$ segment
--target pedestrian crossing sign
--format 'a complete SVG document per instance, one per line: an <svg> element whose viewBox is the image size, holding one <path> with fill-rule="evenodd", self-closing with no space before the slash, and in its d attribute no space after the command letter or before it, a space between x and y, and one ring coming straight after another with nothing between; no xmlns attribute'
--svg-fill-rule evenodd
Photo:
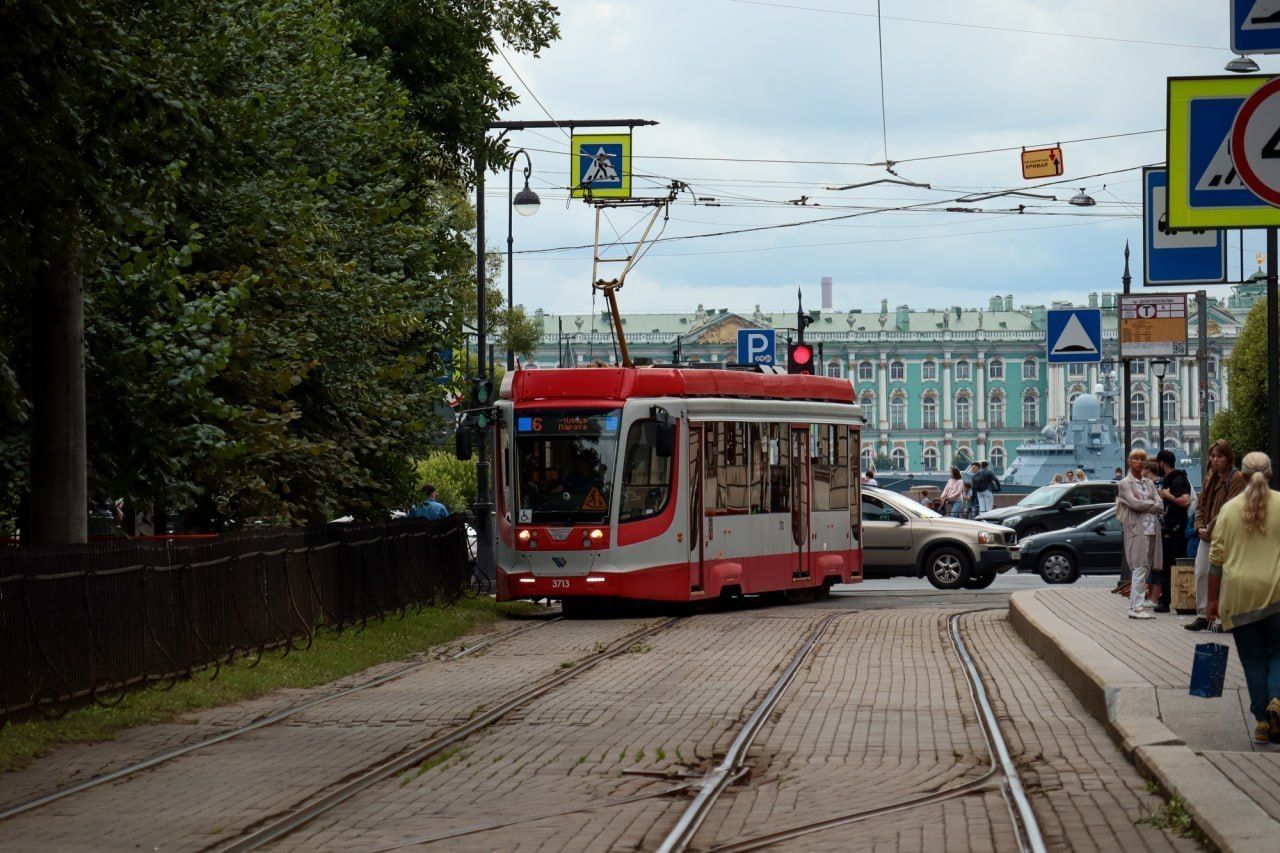
<svg viewBox="0 0 1280 853"><path fill-rule="evenodd" d="M597 198L628 198L631 194L631 134L573 134L571 144L571 162L570 183L572 196L579 199L588 195Z"/></svg>
<svg viewBox="0 0 1280 853"><path fill-rule="evenodd" d="M1046 329L1047 362L1052 363L1095 363L1101 361L1101 309L1068 309L1052 309L1047 312Z"/></svg>
<svg viewBox="0 0 1280 853"><path fill-rule="evenodd" d="M1167 156L1168 170L1167 207L1168 227L1174 229L1246 228L1280 226L1280 210L1254 194L1245 184L1236 169L1231 156L1231 139L1236 117L1246 99L1273 78L1268 75L1233 76L1173 77L1168 80Z"/></svg>

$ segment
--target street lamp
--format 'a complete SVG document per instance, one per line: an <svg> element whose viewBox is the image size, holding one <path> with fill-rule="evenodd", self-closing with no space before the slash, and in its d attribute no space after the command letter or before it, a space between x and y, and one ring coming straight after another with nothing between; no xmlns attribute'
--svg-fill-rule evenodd
<svg viewBox="0 0 1280 853"><path fill-rule="evenodd" d="M513 297L513 220L512 211L523 216L530 216L537 212L540 205L539 196L528 186L532 170L531 160L525 149L519 149L513 154L509 171L509 198L507 252L507 309L508 313L506 359L506 368L509 373L515 368L514 352L511 346L511 333L510 324L514 308ZM522 155L526 162L523 170L524 186L518 193L514 193L514 175L517 158Z"/></svg>
<svg viewBox="0 0 1280 853"><path fill-rule="evenodd" d="M1080 188L1079 193L1071 198L1068 203L1073 206L1090 207L1097 205L1095 199L1086 192L1085 188Z"/></svg>
<svg viewBox="0 0 1280 853"><path fill-rule="evenodd" d="M1224 66L1224 70L1229 72L1246 74L1249 73L1255 73L1259 71L1259 67L1255 61L1250 57L1242 55L1237 55Z"/></svg>
<svg viewBox="0 0 1280 853"><path fill-rule="evenodd" d="M1159 408L1158 430L1159 442L1157 452L1164 450L1165 442L1165 423L1163 399L1164 395L1163 380L1172 362L1166 358L1158 358L1150 360L1150 368L1157 381L1156 402Z"/></svg>

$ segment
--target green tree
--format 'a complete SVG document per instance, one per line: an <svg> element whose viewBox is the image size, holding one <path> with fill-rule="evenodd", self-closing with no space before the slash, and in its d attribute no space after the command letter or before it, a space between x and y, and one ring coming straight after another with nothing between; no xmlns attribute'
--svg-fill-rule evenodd
<svg viewBox="0 0 1280 853"><path fill-rule="evenodd" d="M1228 381L1230 408L1219 411L1211 423L1210 439L1224 438L1231 442L1238 455L1268 448L1269 419L1277 415L1267 411L1266 299L1255 304L1247 316L1228 363L1230 372Z"/></svg>
<svg viewBox="0 0 1280 853"><path fill-rule="evenodd" d="M461 512L468 511L475 500L477 484L476 479L475 462L458 460L451 449L450 451L433 451L417 464L418 485L419 489L428 484L435 485L439 498L451 512Z"/></svg>

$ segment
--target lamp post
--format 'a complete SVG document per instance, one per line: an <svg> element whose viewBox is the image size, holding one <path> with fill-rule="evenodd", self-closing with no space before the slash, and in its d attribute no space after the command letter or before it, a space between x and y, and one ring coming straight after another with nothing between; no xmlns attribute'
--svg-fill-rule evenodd
<svg viewBox="0 0 1280 853"><path fill-rule="evenodd" d="M1151 359L1150 368L1157 381L1156 402L1159 408L1158 431L1158 442L1157 454L1164 449L1165 441L1165 423L1163 398L1164 394L1163 381L1168 369L1172 362L1166 358Z"/></svg>
<svg viewBox="0 0 1280 853"><path fill-rule="evenodd" d="M511 319L514 308L513 295L513 211L523 216L531 216L536 213L540 205L539 196L528 186L532 170L531 160L525 149L519 149L513 154L509 171L509 200L507 250L507 304L508 320L506 334L507 339L506 354L506 368L509 373L515 369L514 352L511 345ZM524 156L525 164L523 171L524 185L521 191L513 195L516 161L519 156Z"/></svg>

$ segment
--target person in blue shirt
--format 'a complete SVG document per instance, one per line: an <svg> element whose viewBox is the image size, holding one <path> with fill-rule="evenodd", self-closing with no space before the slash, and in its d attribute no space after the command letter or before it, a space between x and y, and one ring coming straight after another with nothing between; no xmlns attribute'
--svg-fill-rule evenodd
<svg viewBox="0 0 1280 853"><path fill-rule="evenodd" d="M447 518L450 514L446 506L437 499L435 486L429 484L424 487L424 502L413 507L408 514L410 518L424 518L428 520L439 520Z"/></svg>

